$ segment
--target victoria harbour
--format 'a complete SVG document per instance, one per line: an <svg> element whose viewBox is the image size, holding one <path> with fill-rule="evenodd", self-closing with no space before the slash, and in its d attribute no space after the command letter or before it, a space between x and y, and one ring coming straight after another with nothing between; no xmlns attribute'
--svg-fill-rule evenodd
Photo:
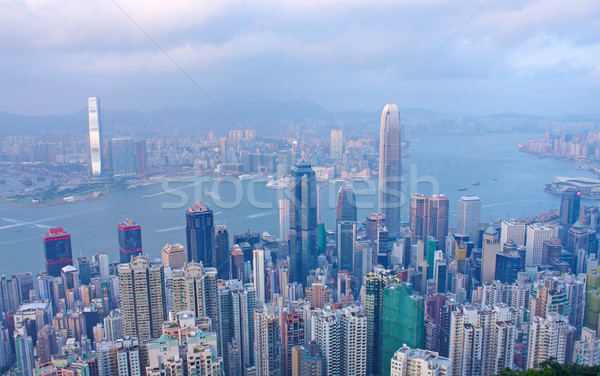
<svg viewBox="0 0 600 376"><path fill-rule="evenodd" d="M215 223L226 225L232 233L250 231L266 231L278 238L278 218L277 200L287 195L287 190L266 189L264 179L257 178L240 182L236 177L217 180L204 176L112 192L108 198L60 205L34 208L20 208L0 203L0 243L3 261L0 265L0 273L9 275L18 272L38 272L44 270L42 234L52 227L62 227L72 234L73 256L90 255L102 251L106 252L112 260L118 258L117 223L130 217L142 226L143 251L153 257L160 257L160 251L166 243L185 243L185 211L196 200L207 202L215 214ZM457 200L464 195L478 195L482 201L482 221L491 222L506 218L522 218L559 207L560 197L543 191L544 185L550 181L552 176L576 176L593 177L592 172L576 170L566 161L538 157L518 151L517 144L540 134L513 134L430 136L414 138L405 152L409 158L403 158L403 192L402 221L408 222L408 198L412 193L445 194L450 198L450 227L456 224ZM364 182L352 182L356 193L359 218L364 218L365 214L377 211L377 178ZM323 182L323 220L327 228L334 228L336 196L342 182ZM439 183L439 192L435 191L435 183Z"/></svg>

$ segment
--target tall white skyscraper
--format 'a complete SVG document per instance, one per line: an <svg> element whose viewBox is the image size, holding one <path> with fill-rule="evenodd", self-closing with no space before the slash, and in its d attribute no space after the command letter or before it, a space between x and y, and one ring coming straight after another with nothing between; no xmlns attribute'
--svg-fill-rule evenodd
<svg viewBox="0 0 600 376"><path fill-rule="evenodd" d="M279 215L279 239L283 241L287 241L290 233L290 219L289 198L283 198L278 201Z"/></svg>
<svg viewBox="0 0 600 376"><path fill-rule="evenodd" d="M343 153L343 131L340 129L332 129L331 132L331 150L330 154L331 158L335 161L342 161Z"/></svg>
<svg viewBox="0 0 600 376"><path fill-rule="evenodd" d="M99 98L95 97L89 97L88 102L89 129L90 157L92 176L99 176L102 174L101 147L102 141L101 132L100 111Z"/></svg>
<svg viewBox="0 0 600 376"><path fill-rule="evenodd" d="M400 229L401 191L401 145L400 120L397 105L389 104L384 107L382 114L380 131L379 180L378 205L379 212L385 215L389 236L394 237L398 236Z"/></svg>
<svg viewBox="0 0 600 376"><path fill-rule="evenodd" d="M264 256L264 250L260 249L254 249L253 252L253 271L254 283L256 290L256 302L261 304L265 304L265 279Z"/></svg>
<svg viewBox="0 0 600 376"><path fill-rule="evenodd" d="M459 199L458 205L457 224L457 232L469 235L469 240L475 242L477 238L477 230L478 224L481 220L481 199L477 196L464 196Z"/></svg>
<svg viewBox="0 0 600 376"><path fill-rule="evenodd" d="M505 243L509 240L513 240L517 246L525 246L526 225L517 221L513 220L503 220L501 224L501 234L500 238L501 250L503 249Z"/></svg>
<svg viewBox="0 0 600 376"><path fill-rule="evenodd" d="M543 245L545 241L548 241L557 236L557 232L555 228L539 223L534 223L534 224L527 226L526 253L526 266L538 266L542 264L542 255Z"/></svg>

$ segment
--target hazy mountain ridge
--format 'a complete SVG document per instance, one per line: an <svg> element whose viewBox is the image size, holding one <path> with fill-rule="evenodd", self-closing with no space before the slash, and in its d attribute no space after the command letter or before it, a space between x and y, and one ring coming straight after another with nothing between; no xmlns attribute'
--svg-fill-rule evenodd
<svg viewBox="0 0 600 376"><path fill-rule="evenodd" d="M114 133L124 127L149 128L166 126L179 126L206 127L207 130L214 126L230 128L236 127L236 123L243 127L266 128L281 124L304 124L303 128L310 126L311 122L319 122L331 127L350 124L356 126L366 121L369 129L377 125L380 120L379 109L376 113L359 110L347 110L336 112L328 111L312 100L297 100L293 101L224 102L221 107L228 115L212 103L193 108L184 106L174 108L144 111L126 109L114 110L102 108L102 121L105 132ZM583 115L567 114L547 117L516 113L504 113L481 116L448 116L430 109L419 107L417 108L400 108L402 122L407 127L442 127L446 128L486 126L492 123L496 126L505 125L512 127L524 126L537 128L536 124L559 122L593 122L596 127L600 122L600 114L587 114ZM87 109L82 109L74 113L62 115L40 116L18 115L0 111L0 135L24 135L43 134L49 132L87 132Z"/></svg>

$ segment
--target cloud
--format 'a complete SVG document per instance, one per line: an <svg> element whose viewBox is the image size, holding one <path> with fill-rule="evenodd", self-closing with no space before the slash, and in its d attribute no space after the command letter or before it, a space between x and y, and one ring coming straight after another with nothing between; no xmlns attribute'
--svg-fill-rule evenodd
<svg viewBox="0 0 600 376"><path fill-rule="evenodd" d="M139 108L145 96L152 96L152 103L160 103L161 93L174 93L191 84L161 49L190 75L206 85L206 89L224 97L237 95L236 100L307 96L326 105L365 109L389 95L427 59L482 5L484 0L465 0L457 3L449 0L377 0L369 2L355 0L257 1L226 0L217 2L185 0L175 2L123 0L92 2L80 0L0 0L0 72L0 78L6 83L0 91L0 101L8 111L30 97L57 90L64 93L66 98L87 91L101 90L107 96L121 97L124 92L135 94L118 101L121 107ZM456 84L465 86L454 100L462 100L466 111L471 100L495 92L494 103L521 105L505 86L518 82L535 89L537 81L544 81L544 88L562 88L565 80L574 80L589 91L590 82L597 82L600 57L600 3L594 0L561 1L557 0L507 0L489 2L405 87L406 94L415 93L414 101L422 106L443 106L443 95L454 95ZM58 95L50 109L62 108ZM186 99L170 96L164 103ZM427 95L427 90L437 90L436 95Z"/></svg>

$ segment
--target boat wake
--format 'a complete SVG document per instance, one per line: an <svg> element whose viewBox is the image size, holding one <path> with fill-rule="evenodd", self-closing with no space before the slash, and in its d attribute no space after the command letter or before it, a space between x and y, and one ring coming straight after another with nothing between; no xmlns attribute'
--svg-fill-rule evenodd
<svg viewBox="0 0 600 376"><path fill-rule="evenodd" d="M246 217L247 218L256 218L270 215L274 213L275 212L263 212L261 213L253 214Z"/></svg>
<svg viewBox="0 0 600 376"><path fill-rule="evenodd" d="M167 232L179 230L182 230L186 228L186 226L175 226L177 227L173 227L167 228L154 230L154 232L159 232L157 233L163 232Z"/></svg>

